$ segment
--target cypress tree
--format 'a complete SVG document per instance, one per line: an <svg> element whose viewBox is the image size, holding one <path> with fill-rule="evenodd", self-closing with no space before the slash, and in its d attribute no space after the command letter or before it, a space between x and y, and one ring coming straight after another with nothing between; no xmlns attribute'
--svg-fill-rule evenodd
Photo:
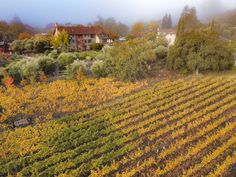
<svg viewBox="0 0 236 177"><path fill-rule="evenodd" d="M162 28L164 29L168 29L172 28L172 19L170 14L167 14L163 17L162 22Z"/></svg>
<svg viewBox="0 0 236 177"><path fill-rule="evenodd" d="M165 29L167 28L168 19L168 15L167 14L163 17L162 22L162 28Z"/></svg>
<svg viewBox="0 0 236 177"><path fill-rule="evenodd" d="M210 27L210 32L212 33L216 33L216 26L214 18L211 22Z"/></svg>
<svg viewBox="0 0 236 177"><path fill-rule="evenodd" d="M177 36L178 36L184 32L185 28L185 22L184 18L180 18L179 23L178 21L177 32Z"/></svg>
<svg viewBox="0 0 236 177"><path fill-rule="evenodd" d="M171 14L169 14L168 19L168 28L172 28L172 19Z"/></svg>

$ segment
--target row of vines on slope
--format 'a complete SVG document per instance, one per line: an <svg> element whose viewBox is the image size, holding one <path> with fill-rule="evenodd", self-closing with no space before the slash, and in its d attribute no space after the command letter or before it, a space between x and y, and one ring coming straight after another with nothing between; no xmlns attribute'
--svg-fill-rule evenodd
<svg viewBox="0 0 236 177"><path fill-rule="evenodd" d="M62 80L56 81L49 83L39 83L28 85L22 88L15 87L3 88L0 87L0 106L3 111L0 115L0 123L12 121L17 120L23 118L31 118L35 121L42 121L49 120L53 118L61 117L63 115L81 111L81 110L89 107L90 106L99 104L107 101L130 93L135 90L139 89L147 85L147 82L126 83L107 78L100 79L87 79L79 84L75 81Z"/></svg>
<svg viewBox="0 0 236 177"><path fill-rule="evenodd" d="M0 176L12 175L35 176L122 176L126 177L142 175L151 176L194 176L224 174L235 164L236 134L236 81L230 78L208 78L193 78L189 80L163 81L148 89L136 93L129 96L112 101L102 105L87 109L73 116L55 120L32 127L28 127L5 133L0 137L1 147Z"/></svg>

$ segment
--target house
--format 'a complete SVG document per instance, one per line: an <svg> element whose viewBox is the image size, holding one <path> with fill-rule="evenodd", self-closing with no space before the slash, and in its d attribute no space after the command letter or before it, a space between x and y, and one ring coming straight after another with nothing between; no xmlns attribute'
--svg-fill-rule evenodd
<svg viewBox="0 0 236 177"><path fill-rule="evenodd" d="M176 31L172 29L160 29L158 28L157 34L157 38L161 36L164 36L165 37L167 41L169 46L175 45L174 44L176 39Z"/></svg>
<svg viewBox="0 0 236 177"><path fill-rule="evenodd" d="M69 35L69 49L77 51L77 50L82 51L91 50L91 45L96 43L99 44L103 44L103 45L112 43L113 42L108 36L103 29L104 28L92 26L84 26L80 25L74 26L64 26L56 24L55 26L54 35L55 36L59 33L57 32L66 31Z"/></svg>
<svg viewBox="0 0 236 177"><path fill-rule="evenodd" d="M126 38L124 37L120 37L115 41L118 42L125 42L126 40Z"/></svg>

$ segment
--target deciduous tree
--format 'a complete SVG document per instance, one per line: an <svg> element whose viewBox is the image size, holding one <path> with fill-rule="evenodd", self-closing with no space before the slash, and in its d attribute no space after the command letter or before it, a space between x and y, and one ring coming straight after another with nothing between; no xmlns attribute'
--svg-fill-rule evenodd
<svg viewBox="0 0 236 177"><path fill-rule="evenodd" d="M136 37L140 37L144 34L145 30L145 24L141 22L135 22L137 23L133 24L131 31L132 35Z"/></svg>
<svg viewBox="0 0 236 177"><path fill-rule="evenodd" d="M112 17L105 19L99 16L97 20L93 23L91 25L95 26L99 26L103 28L108 34L111 39L115 39L119 37L119 36L123 36L127 35L128 31L129 31L129 27L126 25L118 21L116 21L116 19Z"/></svg>
<svg viewBox="0 0 236 177"><path fill-rule="evenodd" d="M150 21L147 26L149 32L152 32L157 33L157 31L159 27L158 23L155 21Z"/></svg>
<svg viewBox="0 0 236 177"><path fill-rule="evenodd" d="M21 40L30 39L32 36L33 35L27 32L23 32L19 34L18 39Z"/></svg>
<svg viewBox="0 0 236 177"><path fill-rule="evenodd" d="M65 31L60 31L62 32L57 32L59 33L55 36L54 37L52 41L52 44L54 48L61 50L66 50L69 44L69 34Z"/></svg>

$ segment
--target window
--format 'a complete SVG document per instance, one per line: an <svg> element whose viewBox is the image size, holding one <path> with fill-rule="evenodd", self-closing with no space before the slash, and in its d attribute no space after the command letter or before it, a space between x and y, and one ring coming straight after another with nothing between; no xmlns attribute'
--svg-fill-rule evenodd
<svg viewBox="0 0 236 177"><path fill-rule="evenodd" d="M90 38L90 35L86 34L85 36L84 34L84 38Z"/></svg>
<svg viewBox="0 0 236 177"><path fill-rule="evenodd" d="M91 43L93 41L90 39L86 39L85 38L84 43Z"/></svg>

